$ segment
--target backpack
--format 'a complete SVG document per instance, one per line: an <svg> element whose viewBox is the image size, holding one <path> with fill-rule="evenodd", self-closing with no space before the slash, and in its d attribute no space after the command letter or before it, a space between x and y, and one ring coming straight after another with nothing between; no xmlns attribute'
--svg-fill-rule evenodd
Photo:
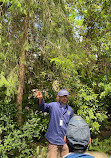
<svg viewBox="0 0 111 158"><path fill-rule="evenodd" d="M70 153L70 154L64 157L65 158L95 158L93 156L86 154L73 153Z"/></svg>

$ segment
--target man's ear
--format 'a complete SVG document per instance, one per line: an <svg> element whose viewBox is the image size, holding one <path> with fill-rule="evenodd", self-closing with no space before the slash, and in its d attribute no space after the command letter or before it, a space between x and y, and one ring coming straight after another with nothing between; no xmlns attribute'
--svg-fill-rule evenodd
<svg viewBox="0 0 111 158"><path fill-rule="evenodd" d="M89 144L91 143L91 137L90 137L88 145Z"/></svg>
<svg viewBox="0 0 111 158"><path fill-rule="evenodd" d="M64 138L64 142L67 143L67 139L65 135Z"/></svg>

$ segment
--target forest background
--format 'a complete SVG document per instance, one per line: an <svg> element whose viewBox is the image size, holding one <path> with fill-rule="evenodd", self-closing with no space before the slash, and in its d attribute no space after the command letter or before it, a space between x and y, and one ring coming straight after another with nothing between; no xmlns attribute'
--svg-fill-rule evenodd
<svg viewBox="0 0 111 158"><path fill-rule="evenodd" d="M69 102L68 104L72 106L74 113L82 116L89 125L91 130L92 142L90 150L104 151L108 154L111 150L111 137L110 133L111 121L111 33L110 35L111 27L110 23L111 11L110 0L79 0L77 1L67 0L2 0L0 3L0 11L1 15L0 32L1 33L0 40L0 154L2 158L20 157L21 158L32 158L32 156L39 157L43 152L42 158L47 156L45 155L47 142L44 138L44 135L47 129L48 119L48 114L40 112L37 105L38 103L36 98L34 98L34 93L35 89L41 90L44 96L45 101L48 102L55 101L57 93L60 89L66 89L70 92Z"/></svg>

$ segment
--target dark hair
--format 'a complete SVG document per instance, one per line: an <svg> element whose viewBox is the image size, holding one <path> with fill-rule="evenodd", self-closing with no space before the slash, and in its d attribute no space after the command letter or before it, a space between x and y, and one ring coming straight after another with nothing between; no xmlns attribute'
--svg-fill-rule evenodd
<svg viewBox="0 0 111 158"><path fill-rule="evenodd" d="M85 146L78 144L72 145L74 144L72 144L67 141L67 144L69 148L69 152L80 153L84 153L86 150L88 146L89 145Z"/></svg>

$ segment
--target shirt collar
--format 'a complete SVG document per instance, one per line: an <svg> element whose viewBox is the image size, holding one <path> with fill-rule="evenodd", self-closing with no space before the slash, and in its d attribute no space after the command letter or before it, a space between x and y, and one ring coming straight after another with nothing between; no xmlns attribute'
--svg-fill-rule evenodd
<svg viewBox="0 0 111 158"><path fill-rule="evenodd" d="M72 153L69 153L67 154L62 158L64 158Z"/></svg>
<svg viewBox="0 0 111 158"><path fill-rule="evenodd" d="M65 110L67 108L68 110L68 105L67 104L63 105L62 106L61 102L59 102L60 104L59 103L60 108L64 108Z"/></svg>

